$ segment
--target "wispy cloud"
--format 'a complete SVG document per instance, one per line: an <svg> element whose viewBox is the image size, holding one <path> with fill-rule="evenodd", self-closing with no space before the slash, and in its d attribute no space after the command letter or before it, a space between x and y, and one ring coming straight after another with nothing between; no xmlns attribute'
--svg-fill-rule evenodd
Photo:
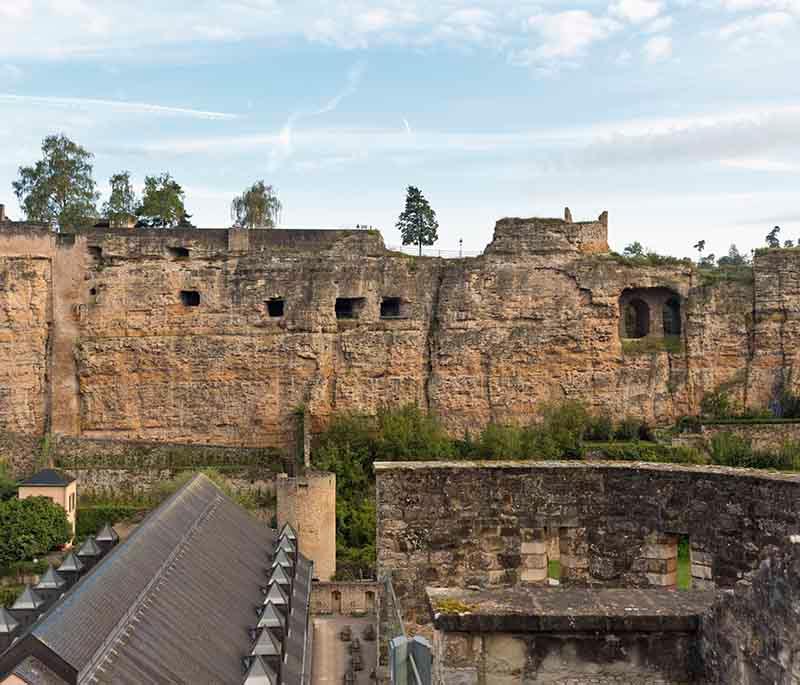
<svg viewBox="0 0 800 685"><path fill-rule="evenodd" d="M166 116L178 116L210 120L232 120L240 117L236 114L226 113L158 105L154 104L101 99L22 95L10 94L0 94L0 103L10 105L21 105L43 107L73 109L91 111L99 108L112 110L117 112L133 114L150 114Z"/></svg>
<svg viewBox="0 0 800 685"><path fill-rule="evenodd" d="M669 36L659 35L648 40L645 44L643 48L646 60L651 63L662 61L671 58L673 49L672 40Z"/></svg>
<svg viewBox="0 0 800 685"><path fill-rule="evenodd" d="M326 114L335 110L343 99L355 93L366 69L366 64L360 61L348 70L345 87L333 97L317 109L297 112L290 115L277 138L277 144L271 148L268 164L268 171L273 172L285 161L291 156L293 129L298 121Z"/></svg>

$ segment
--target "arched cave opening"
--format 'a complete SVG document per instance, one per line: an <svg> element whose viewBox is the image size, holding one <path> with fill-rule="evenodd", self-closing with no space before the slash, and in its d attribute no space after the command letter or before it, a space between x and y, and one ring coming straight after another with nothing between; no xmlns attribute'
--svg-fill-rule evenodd
<svg viewBox="0 0 800 685"><path fill-rule="evenodd" d="M623 338L635 339L646 337L650 331L650 313L648 305L642 299L634 298L629 301L624 305L623 326Z"/></svg>
<svg viewBox="0 0 800 685"><path fill-rule="evenodd" d="M663 327L665 336L680 336L682 331L681 314L681 308L679 299L674 296L668 299L664 304L663 309Z"/></svg>

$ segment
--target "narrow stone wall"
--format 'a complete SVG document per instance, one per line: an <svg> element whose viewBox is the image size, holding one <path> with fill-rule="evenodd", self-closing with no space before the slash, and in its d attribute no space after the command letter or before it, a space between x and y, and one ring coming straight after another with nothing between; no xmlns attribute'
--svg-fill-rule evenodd
<svg viewBox="0 0 800 685"><path fill-rule="evenodd" d="M703 424L699 434L686 434L677 438L675 442L687 444L697 445L699 441L708 447L715 436L721 433L731 433L749 442L755 451L772 452L777 452L788 442L800 442L800 422L792 423L743 423Z"/></svg>
<svg viewBox="0 0 800 685"><path fill-rule="evenodd" d="M373 581L354 581L352 582L317 582L312 585L311 608L311 613L315 615L326 614L361 615L369 613L375 613L377 610L381 585Z"/></svg>
<svg viewBox="0 0 800 685"><path fill-rule="evenodd" d="M450 463L377 463L377 561L379 574L392 573L394 587L407 621L429 621L423 588L445 584L459 587L544 583L544 530L559 529L562 584L596 584L609 587L674 587L678 538L687 535L692 549L692 569L699 587L730 587L758 565L765 547L800 530L800 476L716 467L598 463L498 462L458 462Z"/></svg>
<svg viewBox="0 0 800 685"><path fill-rule="evenodd" d="M792 536L789 541L772 550L756 571L738 583L702 621L702 638L701 647L709 685L760 685L766 683L781 685L793 685L800 682L800 537Z"/></svg>
<svg viewBox="0 0 800 685"><path fill-rule="evenodd" d="M314 562L314 578L324 581L332 580L336 572L336 478L334 474L318 472L309 472L301 476L289 478L286 474L280 474L276 481L277 513L277 524L279 529L287 522L297 531L301 553Z"/></svg>

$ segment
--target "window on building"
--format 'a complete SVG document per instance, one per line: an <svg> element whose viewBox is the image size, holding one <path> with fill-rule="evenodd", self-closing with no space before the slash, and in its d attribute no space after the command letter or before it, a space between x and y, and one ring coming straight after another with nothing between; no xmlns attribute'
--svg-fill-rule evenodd
<svg viewBox="0 0 800 685"><path fill-rule="evenodd" d="M380 314L381 318L400 318L402 315L402 300L398 297L384 297L381 302L380 309Z"/></svg>
<svg viewBox="0 0 800 685"><path fill-rule="evenodd" d="M335 305L335 313L337 319L357 319L364 304L364 298L337 298Z"/></svg>
<svg viewBox="0 0 800 685"><path fill-rule="evenodd" d="M199 306L200 302L200 295L198 291L189 290L185 290L180 292L180 297L181 303L185 306L190 307L194 307Z"/></svg>
<svg viewBox="0 0 800 685"><path fill-rule="evenodd" d="M284 298L272 298L266 302L266 307L269 318L279 318L284 316Z"/></svg>
<svg viewBox="0 0 800 685"><path fill-rule="evenodd" d="M189 249L184 247L178 246L168 246L167 251L170 256L177 259L184 258L188 258L190 254Z"/></svg>

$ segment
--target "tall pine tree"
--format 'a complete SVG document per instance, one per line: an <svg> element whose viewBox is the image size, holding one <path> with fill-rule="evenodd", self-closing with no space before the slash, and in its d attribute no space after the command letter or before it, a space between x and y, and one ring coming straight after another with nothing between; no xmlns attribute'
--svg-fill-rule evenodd
<svg viewBox="0 0 800 685"><path fill-rule="evenodd" d="M413 186L408 186L405 208L400 215L396 225L401 233L403 245L415 244L419 246L419 254L422 255L422 247L433 245L438 239L438 223L435 212L430 206L428 202L419 189Z"/></svg>

